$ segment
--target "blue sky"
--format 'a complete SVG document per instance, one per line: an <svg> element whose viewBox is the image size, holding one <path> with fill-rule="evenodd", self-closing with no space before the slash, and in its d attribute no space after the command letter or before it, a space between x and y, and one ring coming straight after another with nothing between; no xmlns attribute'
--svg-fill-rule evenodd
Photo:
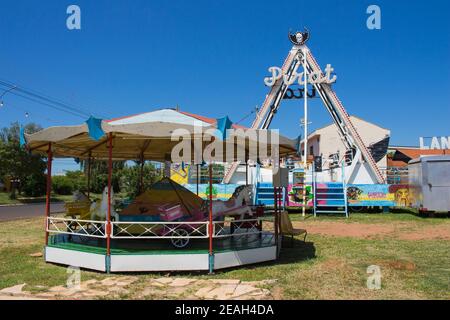
<svg viewBox="0 0 450 320"><path fill-rule="evenodd" d="M16 0L0 2L0 80L6 80L65 101L101 117L114 117L179 105L182 110L212 117L228 116L234 121L241 119L262 102L268 91L263 82L268 67L281 65L290 47L287 35L289 28L300 29L307 25L311 32L309 46L322 68L329 62L335 69L339 81L333 86L349 113L391 130L391 142L396 145L417 145L419 136L449 136L450 102L450 72L449 21L450 3L446 1L276 1L143 1L100 1L62 0L30 1ZM33 121L45 126L81 123L84 119L25 100L7 93L4 98L5 106L0 109L0 128L16 120L22 123ZM271 126L292 138L300 133L299 121L303 109L301 101L284 102ZM332 121L318 100L311 103L309 116L312 130ZM70 31L66 27L66 9L71 3L81 7L81 30ZM381 30L369 30L366 26L366 9L372 3L381 7ZM64 159L56 168L67 168L70 162ZM242 123L251 123L251 117Z"/></svg>

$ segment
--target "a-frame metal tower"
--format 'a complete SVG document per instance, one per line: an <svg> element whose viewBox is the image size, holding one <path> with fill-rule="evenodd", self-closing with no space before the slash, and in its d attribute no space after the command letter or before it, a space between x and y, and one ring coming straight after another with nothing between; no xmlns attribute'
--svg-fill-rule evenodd
<svg viewBox="0 0 450 320"><path fill-rule="evenodd" d="M356 153L350 166L354 168L357 162L361 162L367 169L373 182L382 184L385 180L370 152L358 133L343 105L329 83L312 83L315 89L336 125L341 138L347 150L355 149ZM289 80L293 78L300 66L307 70L307 74L318 74L325 75L310 50L305 43L309 37L309 33L296 33L301 34L300 41L295 41L295 35L288 35L294 44L283 64L282 69L282 74L286 75ZM251 129L268 129L289 87L281 76L271 88L252 124ZM223 182L228 183L239 165L239 162L233 163L225 174Z"/></svg>

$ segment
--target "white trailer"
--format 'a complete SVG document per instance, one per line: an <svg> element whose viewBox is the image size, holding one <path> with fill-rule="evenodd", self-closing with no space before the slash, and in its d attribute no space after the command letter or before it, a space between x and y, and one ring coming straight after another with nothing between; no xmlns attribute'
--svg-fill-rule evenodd
<svg viewBox="0 0 450 320"><path fill-rule="evenodd" d="M418 209L423 212L429 211L444 212L450 212L450 156L422 156L409 162L408 167L409 190L412 207Z"/></svg>

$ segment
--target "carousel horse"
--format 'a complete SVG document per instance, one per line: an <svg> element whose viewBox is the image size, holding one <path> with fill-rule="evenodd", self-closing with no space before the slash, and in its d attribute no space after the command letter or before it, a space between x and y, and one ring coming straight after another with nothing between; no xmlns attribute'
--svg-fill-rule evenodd
<svg viewBox="0 0 450 320"><path fill-rule="evenodd" d="M239 215L241 220L247 215L252 216L253 214L249 206L251 203L251 198L252 186L243 186L237 187L232 195L229 199L225 201L221 200L214 200L212 203L212 208L213 216L216 217L228 215Z"/></svg>
<svg viewBox="0 0 450 320"><path fill-rule="evenodd" d="M101 202L97 201L91 205L91 220L96 221L105 221L108 213L108 187L105 187L103 191L102 196ZM115 221L119 221L119 217L118 213L114 211L112 207L111 208L111 220ZM111 188L111 202L113 202L114 194L113 190Z"/></svg>

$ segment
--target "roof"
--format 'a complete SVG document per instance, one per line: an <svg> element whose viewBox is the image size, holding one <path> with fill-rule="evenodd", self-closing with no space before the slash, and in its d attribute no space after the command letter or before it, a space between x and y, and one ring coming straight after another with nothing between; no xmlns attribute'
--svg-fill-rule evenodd
<svg viewBox="0 0 450 320"><path fill-rule="evenodd" d="M408 148L404 148L400 147L402 148L394 148L395 152L392 158L392 160L402 161L406 162L406 163L412 159L415 159L421 157L419 156L434 155L443 155L450 154L450 150L448 149L424 149Z"/></svg>
<svg viewBox="0 0 450 320"><path fill-rule="evenodd" d="M217 121L216 119L203 116L183 111L177 111L183 114L197 119L198 120L211 124L215 124ZM247 129L247 127L241 125L235 124L234 124L231 126L235 129Z"/></svg>
<svg viewBox="0 0 450 320"><path fill-rule="evenodd" d="M148 122L150 116L155 117L155 113L160 113L162 118L164 112L165 114L169 110L175 113L179 114L179 117L189 121L196 120L203 122L203 124L215 125L218 119L207 117L200 115L179 110L175 108L165 108L167 109L162 109L154 111L135 114L133 115L126 116L110 119L105 121L112 124L120 124L142 122ZM236 124L234 124L231 126L235 129L246 129L247 127Z"/></svg>
<svg viewBox="0 0 450 320"><path fill-rule="evenodd" d="M408 163L402 160L393 160L392 158L388 157L387 160L387 167L405 167L409 164Z"/></svg>
<svg viewBox="0 0 450 320"><path fill-rule="evenodd" d="M187 124L192 125L192 124L199 125L204 127L209 126L216 123L215 119L212 121L205 121L199 118L190 115L183 112L178 111L174 109L169 108L167 109L162 109L149 112L142 113L108 120L106 122L111 125L139 124L154 122L162 122L183 124Z"/></svg>
<svg viewBox="0 0 450 320"><path fill-rule="evenodd" d="M209 130L204 129L216 129L216 120L177 111L173 109L162 109L149 112L103 121L92 118L82 124L74 126L60 126L47 128L33 134L25 134L28 150L32 152L44 154L48 151L49 143L52 143L52 151L55 157L72 157L84 159L90 157L107 160L109 151L107 144L107 135L111 134L113 141L113 160L132 160L142 158L147 160L164 161L169 159L175 146L180 147L178 138L186 137L193 141L199 138L198 127L204 127L200 132L203 137L216 135ZM216 159L226 158L227 146L234 144L240 151L248 150L252 146L251 141L267 147L268 156L272 151L271 142L263 141L260 134L244 136L244 141L232 137L241 135L237 131L236 134L222 141L222 148L213 150ZM272 132L272 136L276 134L279 140L279 152L281 156L296 152L294 141ZM194 148L200 147L202 151L209 146L207 137L197 147L194 142ZM185 157L200 158L199 152L191 152ZM91 135L94 130L98 140L93 139ZM239 156L237 150L230 157ZM89 129L88 122L93 130Z"/></svg>

